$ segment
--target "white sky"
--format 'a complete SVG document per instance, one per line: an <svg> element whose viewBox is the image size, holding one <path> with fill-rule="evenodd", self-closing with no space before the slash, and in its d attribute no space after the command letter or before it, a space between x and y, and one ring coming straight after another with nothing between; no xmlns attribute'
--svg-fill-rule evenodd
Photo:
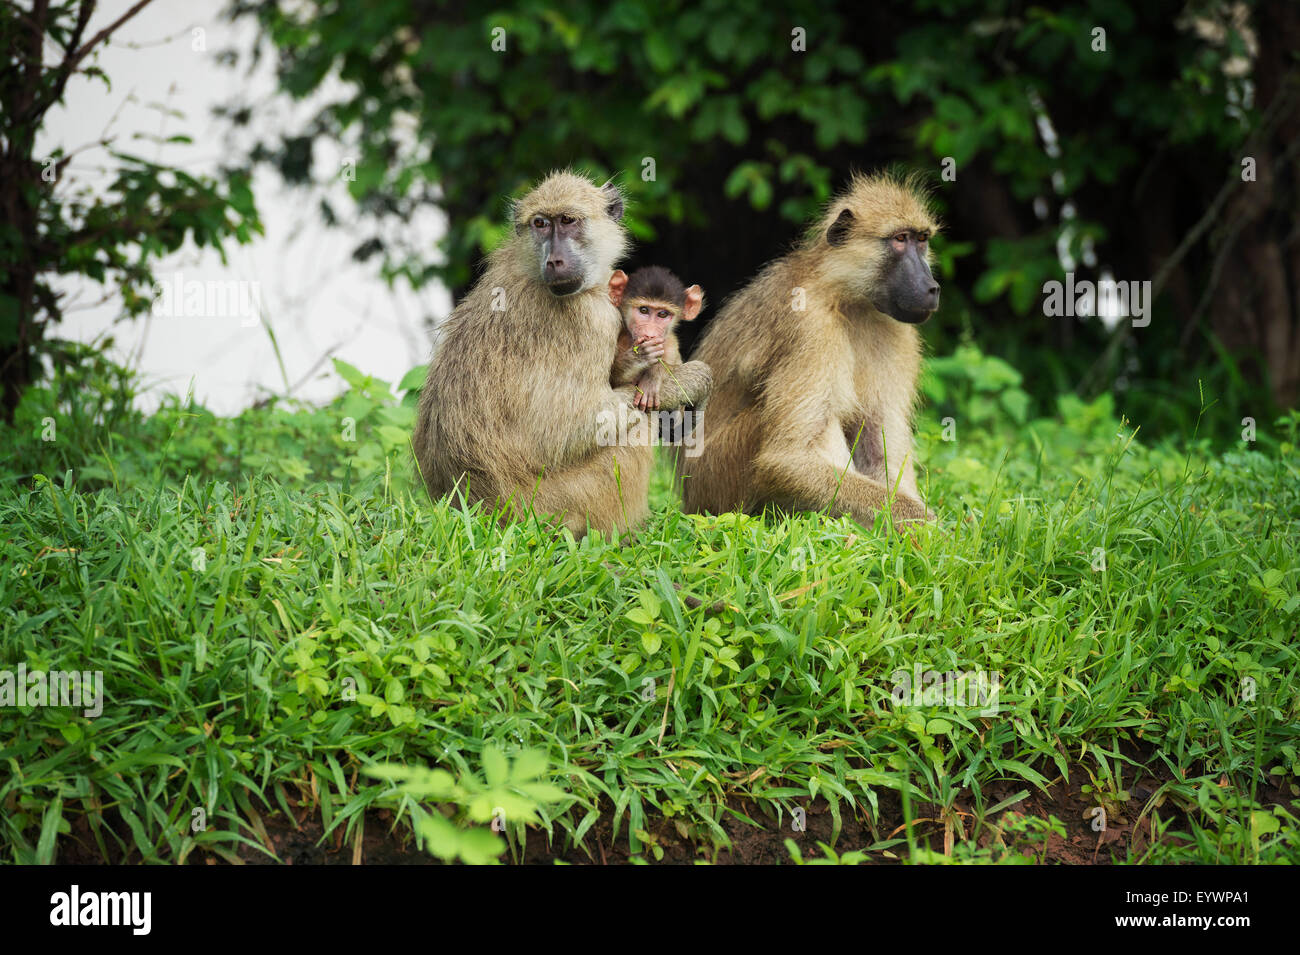
<svg viewBox="0 0 1300 955"><path fill-rule="evenodd" d="M446 289L431 286L415 294L403 282L391 289L377 276L378 258L356 264L349 253L370 230L325 229L317 214L320 192L287 189L270 169L254 178L253 192L266 232L249 246L227 243L227 266L214 251L188 247L154 265L157 280L209 283L235 281L259 283L261 321L227 317L158 317L113 324L122 311L116 296L103 303L104 290L91 281L62 280L55 288L66 292L64 321L53 334L87 342L111 328L115 339L114 358L134 361L152 388L141 405L155 407L161 392L186 393L192 381L196 398L219 413L234 413L270 391L281 395L287 390L266 327L275 330L290 385L298 383L327 352L394 384L412 367L427 359L429 336L424 322L445 316L452 306ZM95 62L106 72L113 87L77 75L68 85L64 106L51 110L36 149L38 160L59 144L68 152L109 135L114 149L195 172L213 174L234 141L227 123L212 116L211 107L242 98L264 104L254 111L253 133L286 127L290 118L310 115L311 107L270 98L275 84L266 61L248 78L244 56L236 70L217 64L215 54L231 46L246 54L255 35L249 23L234 27L218 18L225 0L156 0L117 32ZM115 161L102 147L77 153L58 188L103 185ZM343 389L327 359L293 395L320 403ZM405 236L430 249L446 227L440 213L432 209L418 221L402 224ZM131 7L129 0L105 0L89 23L87 38ZM327 193L336 211L347 222L354 208L341 181ZM139 135L189 135L194 143L159 145ZM338 170L342 152L316 159ZM195 29L201 29L203 50L196 50ZM157 104L184 115L163 115ZM235 159L248 142L235 144Z"/></svg>

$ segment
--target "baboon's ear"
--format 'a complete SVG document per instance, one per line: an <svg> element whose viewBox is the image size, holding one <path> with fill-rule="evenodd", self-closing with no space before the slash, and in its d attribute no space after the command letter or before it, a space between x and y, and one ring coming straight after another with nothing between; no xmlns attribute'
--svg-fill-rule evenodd
<svg viewBox="0 0 1300 955"><path fill-rule="evenodd" d="M606 201L606 212L612 220L617 221L621 220L624 210L624 202L622 194L616 185L612 181L606 183L602 188L602 193Z"/></svg>
<svg viewBox="0 0 1300 955"><path fill-rule="evenodd" d="M853 213L846 207L828 229L826 235L827 242L832 246L839 246L847 242L854 220Z"/></svg>
<svg viewBox="0 0 1300 955"><path fill-rule="evenodd" d="M621 308L622 300L625 293L628 280L628 275L622 270L615 270L608 283L608 292L611 303L617 308Z"/></svg>
<svg viewBox="0 0 1300 955"><path fill-rule="evenodd" d="M694 320L700 312L703 304L703 292L699 285L692 285L685 290L685 297L682 320L688 322Z"/></svg>

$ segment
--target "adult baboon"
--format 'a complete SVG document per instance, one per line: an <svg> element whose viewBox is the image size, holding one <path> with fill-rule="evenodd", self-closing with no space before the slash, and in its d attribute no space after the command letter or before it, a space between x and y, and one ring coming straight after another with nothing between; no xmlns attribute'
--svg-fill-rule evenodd
<svg viewBox="0 0 1300 955"><path fill-rule="evenodd" d="M939 288L930 271L928 241L938 226L914 180L856 176L796 251L768 265L751 283L729 300L706 330L694 355L714 370L714 390L699 413L702 436L697 457L677 457L685 508L690 512L759 511L767 504L788 510L826 510L832 514L847 513L868 526L886 505L897 521L932 518L919 496L913 471L911 421L922 345L916 327L938 307Z"/></svg>
<svg viewBox="0 0 1300 955"><path fill-rule="evenodd" d="M610 372L622 321L608 297L607 282L628 241L620 221L624 199L615 185L600 186L568 171L549 175L513 207L514 235L489 256L486 271L441 328L421 397L413 440L418 466L433 498L455 491L468 502L481 501L503 508L506 518L519 518L531 509L564 523L578 537L591 527L610 535L637 525L646 515L652 449L646 446L602 446L597 439L602 416L640 416L631 406L635 389L610 387Z"/></svg>

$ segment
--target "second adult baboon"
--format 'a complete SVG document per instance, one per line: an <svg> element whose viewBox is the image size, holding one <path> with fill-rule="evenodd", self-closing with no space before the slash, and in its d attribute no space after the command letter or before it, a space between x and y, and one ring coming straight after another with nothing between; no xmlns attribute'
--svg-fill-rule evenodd
<svg viewBox="0 0 1300 955"><path fill-rule="evenodd" d="M502 508L506 517L521 517L531 510L557 518L579 537L590 527L612 534L637 525L647 514L651 447L601 445L602 420L641 415L632 406L633 388L612 389L608 378L622 321L608 298L607 283L626 246L622 196L614 185L600 186L568 172L549 175L513 207L514 234L489 256L486 271L441 327L420 400L413 443L420 471L432 497L450 494Z"/></svg>
<svg viewBox="0 0 1300 955"><path fill-rule="evenodd" d="M921 520L932 516L919 497L913 470L911 421L922 346L916 327L938 307L939 288L930 271L928 242L938 226L914 180L856 176L796 251L772 263L725 304L704 335L694 355L714 370L714 389L700 413L702 436L696 457L678 456L685 509L692 512L758 511L768 504L787 510L825 510L833 514L847 513L869 526L886 506L897 521Z"/></svg>

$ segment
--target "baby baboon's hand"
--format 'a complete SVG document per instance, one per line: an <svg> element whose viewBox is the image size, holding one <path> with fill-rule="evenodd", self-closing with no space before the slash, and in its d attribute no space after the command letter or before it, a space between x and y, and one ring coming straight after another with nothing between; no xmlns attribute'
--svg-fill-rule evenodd
<svg viewBox="0 0 1300 955"><path fill-rule="evenodd" d="M660 407L660 384L658 376L652 373L647 373L638 380L637 386L640 391L637 400L637 407L643 411L656 410Z"/></svg>
<svg viewBox="0 0 1300 955"><path fill-rule="evenodd" d="M634 383L613 389L615 395L619 396L623 400L631 407L636 408L640 395L638 386Z"/></svg>
<svg viewBox="0 0 1300 955"><path fill-rule="evenodd" d="M650 361L656 361L665 354L665 338L663 334L646 333L637 338L633 344L633 353Z"/></svg>

